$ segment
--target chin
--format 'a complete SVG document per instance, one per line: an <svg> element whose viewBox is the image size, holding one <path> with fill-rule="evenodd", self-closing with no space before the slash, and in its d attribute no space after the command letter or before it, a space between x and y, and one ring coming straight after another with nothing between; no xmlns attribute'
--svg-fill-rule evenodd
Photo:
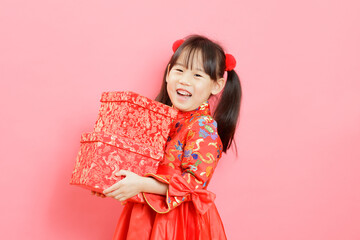
<svg viewBox="0 0 360 240"><path fill-rule="evenodd" d="M173 103L173 107L177 109L177 110L184 111L189 111L187 107L185 106L180 105L175 103L174 105Z"/></svg>

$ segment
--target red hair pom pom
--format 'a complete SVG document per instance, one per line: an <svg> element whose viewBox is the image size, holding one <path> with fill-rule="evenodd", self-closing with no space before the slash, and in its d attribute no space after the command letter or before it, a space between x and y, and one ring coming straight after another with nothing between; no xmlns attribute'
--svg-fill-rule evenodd
<svg viewBox="0 0 360 240"><path fill-rule="evenodd" d="M236 65L236 61L234 57L230 54L225 54L226 59L225 60L225 71L230 71L234 69Z"/></svg>
<svg viewBox="0 0 360 240"><path fill-rule="evenodd" d="M175 41L173 44L172 48L174 52L178 49L178 47L185 41L182 39L178 39L180 40Z"/></svg>

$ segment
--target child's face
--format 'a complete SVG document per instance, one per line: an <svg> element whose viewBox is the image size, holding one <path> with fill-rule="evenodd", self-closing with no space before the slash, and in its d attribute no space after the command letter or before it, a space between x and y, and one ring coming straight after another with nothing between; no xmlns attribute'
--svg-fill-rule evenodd
<svg viewBox="0 0 360 240"><path fill-rule="evenodd" d="M186 54L184 54L185 50L181 54L172 69L168 69L166 80L167 84L167 91L173 105L176 109L183 111L191 111L197 108L209 98L211 94L215 94L219 93L222 89L224 85L224 80L225 79L221 78L216 81L211 80L210 76L206 74L203 68L201 53L197 51L194 56L192 65L192 69L188 69L185 63L185 58Z"/></svg>

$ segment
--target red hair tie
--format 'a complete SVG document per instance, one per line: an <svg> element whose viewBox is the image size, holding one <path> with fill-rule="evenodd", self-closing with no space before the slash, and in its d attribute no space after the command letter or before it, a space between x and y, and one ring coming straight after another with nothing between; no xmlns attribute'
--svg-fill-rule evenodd
<svg viewBox="0 0 360 240"><path fill-rule="evenodd" d="M236 65L236 61L234 57L230 54L225 54L225 71L230 71L234 69Z"/></svg>
<svg viewBox="0 0 360 240"><path fill-rule="evenodd" d="M184 39L180 39L176 41L173 43L173 44L172 48L174 52L179 48L177 47L181 47L180 46L184 41Z"/></svg>

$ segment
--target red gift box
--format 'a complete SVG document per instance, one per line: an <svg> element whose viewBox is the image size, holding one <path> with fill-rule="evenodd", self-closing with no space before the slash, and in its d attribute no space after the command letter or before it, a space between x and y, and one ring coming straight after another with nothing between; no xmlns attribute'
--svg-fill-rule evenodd
<svg viewBox="0 0 360 240"><path fill-rule="evenodd" d="M164 148L169 134L169 127L173 119L176 118L178 111L173 108L135 93L129 92L106 92L102 94L101 101L101 105L98 118L95 124L94 132L102 131L124 137L135 139L144 144L158 148Z"/></svg>
<svg viewBox="0 0 360 240"><path fill-rule="evenodd" d="M164 149L169 133L172 120L176 117L178 112L173 108L132 92L106 92L102 94L100 112L97 120L95 124L94 132L82 134L80 148L70 182L70 184L80 186L94 191L101 192L121 179L114 174L121 169L125 169L134 172L139 175L143 175L146 173L156 173L158 165L164 155ZM130 200L143 202L142 194L138 194L139 195L132 198Z"/></svg>

